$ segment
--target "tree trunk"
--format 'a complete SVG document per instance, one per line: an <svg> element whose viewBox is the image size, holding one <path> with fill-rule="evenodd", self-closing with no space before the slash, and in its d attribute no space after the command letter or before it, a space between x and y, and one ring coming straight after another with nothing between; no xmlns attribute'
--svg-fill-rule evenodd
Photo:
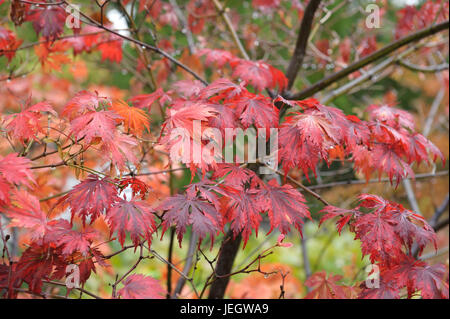
<svg viewBox="0 0 450 319"><path fill-rule="evenodd" d="M229 230L221 246L221 250L215 269L215 274L221 276L226 275L231 273L232 267L238 251L243 237L239 234L236 238L233 238L232 230ZM230 277L219 278L215 277L210 289L208 299L223 299L225 292L229 282Z"/></svg>

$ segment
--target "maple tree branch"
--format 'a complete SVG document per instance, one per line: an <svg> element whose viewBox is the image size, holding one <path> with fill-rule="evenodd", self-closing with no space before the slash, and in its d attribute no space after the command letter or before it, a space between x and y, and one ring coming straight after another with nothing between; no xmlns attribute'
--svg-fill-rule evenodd
<svg viewBox="0 0 450 319"><path fill-rule="evenodd" d="M444 200L441 205L437 208L433 216L430 220L429 223L436 231L439 230L437 226L439 225L439 220L440 218L447 210L449 206L449 195L448 193L446 197ZM448 218L446 222L448 225Z"/></svg>
<svg viewBox="0 0 450 319"><path fill-rule="evenodd" d="M52 5L56 6L64 4L64 1L54 2L36 2L24 0L18 0L18 2L40 6L52 6Z"/></svg>
<svg viewBox="0 0 450 319"><path fill-rule="evenodd" d="M311 96L338 81L343 78L367 65L372 63L389 54L410 43L416 42L435 34L448 29L449 27L449 20L443 22L418 31L402 38L353 63L347 67L335 73L328 76L316 83L295 94L286 94L285 98L297 100L301 100Z"/></svg>
<svg viewBox="0 0 450 319"><path fill-rule="evenodd" d="M390 182L390 178L382 178L380 179L370 179L369 181L363 180L356 180L340 181L323 184L317 185L313 185L307 187L312 190L330 188L337 186L354 185L359 185L373 183L385 183ZM415 175L415 180L419 179L423 179L439 177L444 176L449 174L449 173L448 169L447 171L441 171L433 173L429 173L419 174Z"/></svg>
<svg viewBox="0 0 450 319"><path fill-rule="evenodd" d="M183 32L185 35L187 40L189 52L192 54L195 53L195 45L193 36L185 17L178 4L176 0L169 0L169 1L173 8L178 18L181 23Z"/></svg>
<svg viewBox="0 0 450 319"><path fill-rule="evenodd" d="M224 21L226 25L232 36L233 40L241 53L241 54L246 60L250 60L250 58L244 47L237 34L233 26L231 21L228 16L227 12L228 8L224 8L219 1L220 0L213 0L213 2L218 12Z"/></svg>
<svg viewBox="0 0 450 319"><path fill-rule="evenodd" d="M397 64L413 71L427 73L435 73L450 69L449 68L449 64L447 63L443 63L438 65L426 66L422 66L411 63L406 60L402 59L397 61Z"/></svg>
<svg viewBox="0 0 450 319"><path fill-rule="evenodd" d="M212 278L215 278L211 285L209 293L208 299L223 299L227 286L229 282L229 276L218 278L218 276L223 276L231 273L231 271L242 240L242 235L240 234L234 238L233 231L230 229L227 233L222 243L216 266L215 267Z"/></svg>
<svg viewBox="0 0 450 319"><path fill-rule="evenodd" d="M95 299L104 299L88 291L83 288L72 288L81 292L94 298ZM66 284L54 281L48 280L41 280L45 283L49 284L63 287L67 288Z"/></svg>
<svg viewBox="0 0 450 319"><path fill-rule="evenodd" d="M115 299L117 297L116 292L117 285L123 281L133 270L135 270L140 263L144 258L143 253L143 243L141 243L139 247L140 247L140 249L139 256L137 260L132 266L120 279L116 279L116 280L112 286L112 297Z"/></svg>
<svg viewBox="0 0 450 319"><path fill-rule="evenodd" d="M193 265L195 252L198 242L198 236L193 232L192 231L189 246L187 254L187 257L183 271L186 277L180 277L178 281L177 282L176 287L172 295L172 298L176 298L181 292L185 284L186 280L187 275L188 276L191 269Z"/></svg>
<svg viewBox="0 0 450 319"><path fill-rule="evenodd" d="M293 86L296 78L303 62L305 55L309 37L311 32L312 26L314 20L315 14L322 0L310 0L305 10L304 15L300 27L294 53L291 59L288 67L286 71L286 75L288 82L287 90L290 90Z"/></svg>

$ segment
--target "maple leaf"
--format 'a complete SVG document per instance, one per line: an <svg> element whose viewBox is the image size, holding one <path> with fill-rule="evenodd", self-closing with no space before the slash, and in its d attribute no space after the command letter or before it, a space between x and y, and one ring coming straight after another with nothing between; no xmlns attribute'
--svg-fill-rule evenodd
<svg viewBox="0 0 450 319"><path fill-rule="evenodd" d="M305 285L313 289L309 292L305 299L348 299L348 287L342 286L336 283L341 280L343 276L328 274L324 271L315 273L306 280Z"/></svg>
<svg viewBox="0 0 450 319"><path fill-rule="evenodd" d="M23 190L18 190L13 193L13 205L8 208L5 212L8 217L11 218L11 222L9 223L9 227L16 227L25 228L29 230L32 239L38 239L43 237L47 230L47 220L46 215L40 208L39 200L34 196Z"/></svg>
<svg viewBox="0 0 450 319"><path fill-rule="evenodd" d="M34 29L37 34L42 34L42 36L48 40L54 40L62 33L64 29L64 25L66 18L66 12L62 7L58 6L54 6L46 5L30 11L26 19L27 21L31 21Z"/></svg>
<svg viewBox="0 0 450 319"><path fill-rule="evenodd" d="M142 136L142 132L144 128L150 131L149 123L149 119L146 113L142 109L135 107L130 106L124 101L119 99L117 100L113 100L111 110L115 111L122 119L118 120L123 122L126 130L138 136Z"/></svg>
<svg viewBox="0 0 450 319"><path fill-rule="evenodd" d="M15 153L11 153L3 157L0 154L0 177L4 178L8 183L18 185L22 184L29 187L36 182L31 171L31 161L24 157L19 156L19 154Z"/></svg>
<svg viewBox="0 0 450 319"><path fill-rule="evenodd" d="M259 128L265 128L269 129L278 127L279 115L278 109L274 106L270 99L264 96L260 95L253 95L249 93L236 100L236 112L244 128L249 128L252 124Z"/></svg>
<svg viewBox="0 0 450 319"><path fill-rule="evenodd" d="M218 94L222 97L227 99L231 99L241 95L242 94L247 91L244 86L246 83L242 82L238 85L229 80L230 79L222 78L216 80L212 83L206 87L202 88L199 95L203 98L208 98L214 95Z"/></svg>
<svg viewBox="0 0 450 319"><path fill-rule="evenodd" d="M223 163L219 163L214 171L213 176L214 179L220 178L224 178L226 184L230 186L240 186L247 182L251 179L258 179L256 173L246 168L241 167L236 164Z"/></svg>
<svg viewBox="0 0 450 319"><path fill-rule="evenodd" d="M200 241L205 238L207 234L210 234L211 242L213 246L214 238L221 225L221 217L214 206L210 203L197 197L182 195L178 194L165 200L158 209L165 211L163 218L163 235L170 226L175 225L176 231L180 246L183 236L186 231L187 226L192 225L192 231L198 235Z"/></svg>
<svg viewBox="0 0 450 319"><path fill-rule="evenodd" d="M132 274L127 277L123 282L124 287L119 290L118 293L119 296L124 299L163 299L166 294L164 290L161 286L159 281L153 278L139 274Z"/></svg>
<svg viewBox="0 0 450 319"><path fill-rule="evenodd" d="M62 258L59 249L50 246L45 244L37 243L33 242L23 253L16 265L16 271L14 275L15 277L19 278L28 284L30 292L41 293L43 282L43 280L57 279L61 279L65 274L58 273L54 272L54 268L57 267L63 268L66 264Z"/></svg>
<svg viewBox="0 0 450 319"><path fill-rule="evenodd" d="M371 120L377 120L385 123L389 126L396 128L400 126L414 130L415 124L414 117L409 112L386 105L370 105L367 109Z"/></svg>
<svg viewBox="0 0 450 319"><path fill-rule="evenodd" d="M403 208L400 204L399 206L398 204L396 213L393 214L397 221L397 226L394 228L398 235L402 240L405 246L411 251L412 244L415 242L419 248L419 256L424 248L428 243L433 243L436 250L437 250L437 242L436 235L433 229L426 221L423 217L408 210Z"/></svg>
<svg viewBox="0 0 450 319"><path fill-rule="evenodd" d="M392 184L392 182L395 176L398 185L401 179L409 176L413 178L415 175L410 165L402 159L401 155L397 154L400 152L396 148L390 145L386 144L376 144L373 148L372 153L373 159L370 163L373 165L373 169L378 170L380 178L382 172L386 172Z"/></svg>
<svg viewBox="0 0 450 319"><path fill-rule="evenodd" d="M196 97L199 96L200 92L205 88L205 85L201 82L197 80L191 81L193 80L182 80L175 82L172 86L177 93L183 98L187 99L191 99Z"/></svg>
<svg viewBox="0 0 450 319"><path fill-rule="evenodd" d="M274 88L278 85L279 89L283 90L287 83L287 81L283 73L270 65L262 61L253 61L238 59L234 59L230 62L233 69L233 77L240 78L246 82L254 87L257 91L261 91L265 89L270 89Z"/></svg>
<svg viewBox="0 0 450 319"><path fill-rule="evenodd" d="M209 104L210 107L216 112L216 116L209 118L208 124L212 127L219 129L223 135L221 135L226 137L226 129L234 129L239 127L239 123L236 120L236 111L232 104Z"/></svg>
<svg viewBox="0 0 450 319"><path fill-rule="evenodd" d="M152 208L147 202L137 200L134 198L129 201L121 199L115 202L107 212L106 216L112 232L117 232L119 243L123 246L125 241L126 233L128 232L135 247L139 245L142 239L146 239L150 244L152 239L151 237L154 231L156 231L156 226L153 215L154 210Z"/></svg>
<svg viewBox="0 0 450 319"><path fill-rule="evenodd" d="M283 161L283 167L286 172L296 166L301 167L307 177L309 169L316 173L316 165L320 159L328 161L328 150L335 146L340 144L343 138L339 128L326 118L323 113L313 109L309 109L302 113L297 112L291 116L287 117L285 122L281 125L279 134L280 152L280 160Z"/></svg>
<svg viewBox="0 0 450 319"><path fill-rule="evenodd" d="M20 46L22 44L23 40L18 39L15 34L11 31L7 29L0 26L0 57L4 55L8 60L8 62L12 62L11 61L14 57L16 53L16 51Z"/></svg>
<svg viewBox="0 0 450 319"><path fill-rule="evenodd" d="M397 223L391 211L378 210L373 213L363 215L357 219L352 224L356 234L355 239L360 239L361 243L361 247L363 255L370 255L370 259L372 263L378 260L390 262L403 254L401 249L402 245L402 241L395 231L395 227Z"/></svg>
<svg viewBox="0 0 450 319"><path fill-rule="evenodd" d="M370 255L371 262L380 261L389 265L401 261L404 256L402 249L402 245L410 250L413 242L417 242L420 251L429 243L434 243L436 247L436 238L433 230L422 217L404 209L402 205L386 200L378 196L369 194L363 194L359 196L361 202L359 206L373 211L362 215L358 213L354 214L355 219L351 226L356 235L354 239L360 239L363 255Z"/></svg>
<svg viewBox="0 0 450 319"><path fill-rule="evenodd" d="M40 132L44 132L44 129L40 121L42 117L42 112L48 112L55 116L57 115L50 104L47 102L41 102L29 107L30 99L28 99L27 103L21 112L12 114L5 116L4 120L7 124L6 125L6 131L13 136L12 137L17 139L24 144L26 140L33 139L37 140L36 134Z"/></svg>
<svg viewBox="0 0 450 319"><path fill-rule="evenodd" d="M194 183L189 184L186 188L186 196L192 199L196 199L196 197L200 197L208 201L213 204L218 211L220 208L218 194L224 194L223 190L217 183L206 178L203 178L200 182Z"/></svg>
<svg viewBox="0 0 450 319"><path fill-rule="evenodd" d="M400 293L395 281L390 281L380 280L378 288L372 287L369 288L365 287L365 283L363 284L363 288L357 297L360 299L400 299ZM379 278L383 278L381 274Z"/></svg>
<svg viewBox="0 0 450 319"><path fill-rule="evenodd" d="M311 218L308 208L305 204L305 200L302 194L291 186L287 184L282 186L281 187L275 179L271 179L262 189L259 194L259 201L261 201L268 211L269 218L271 223L271 228L268 233L270 233L276 226L282 234L287 234L290 230L290 226L292 225L302 234L303 218Z"/></svg>
<svg viewBox="0 0 450 319"><path fill-rule="evenodd" d="M141 197L141 199L144 199L146 194L149 190L149 186L138 178L132 177L133 178L124 179L119 182L119 187L123 189L123 190L129 187L131 188L133 196L135 196L139 194Z"/></svg>
<svg viewBox="0 0 450 319"><path fill-rule="evenodd" d="M227 63L236 58L229 52L224 50L210 49L201 49L203 50L199 50L196 54L199 56L206 56L205 63L208 66L212 66L214 63L217 67L221 68Z"/></svg>
<svg viewBox="0 0 450 319"><path fill-rule="evenodd" d="M238 191L233 194L229 194L227 198L224 198L224 202L222 207L222 211L225 221L231 221L230 229L233 231L234 236L236 236L240 233L242 233L245 248L247 242L254 229L257 235L260 223L262 219L261 213L266 209L260 200L260 190L252 188L246 188Z"/></svg>
<svg viewBox="0 0 450 319"><path fill-rule="evenodd" d="M101 53L102 59L102 61L107 60L108 60L112 62L120 63L122 60L123 55L122 54L122 44L123 42L121 38L117 38L117 36L113 35L110 39L100 42L97 46L98 49Z"/></svg>
<svg viewBox="0 0 450 319"><path fill-rule="evenodd" d="M91 174L86 179L69 191L70 192L60 199L59 203L63 202L71 207L72 219L76 214L81 218L84 226L84 224L89 217L91 223L97 219L101 214L107 211L116 200L118 200L118 190L111 180L107 178L102 179L95 175Z"/></svg>
<svg viewBox="0 0 450 319"><path fill-rule="evenodd" d="M319 227L327 220L334 218L338 216L340 217L336 223L338 230L339 234L341 234L343 227L350 222L351 218L355 216L359 216L359 212L355 210L347 210L332 206L326 206L318 213L326 213L321 219L319 225Z"/></svg>
<svg viewBox="0 0 450 319"><path fill-rule="evenodd" d="M98 233L93 229L84 228L82 231L74 230L69 222L64 220L59 220L58 223L51 228L52 234L57 244L62 246L62 254L69 255L73 254L77 252L86 257L90 250L92 242L98 237Z"/></svg>
<svg viewBox="0 0 450 319"><path fill-rule="evenodd" d="M97 92L93 93L88 91L80 91L65 105L63 110L60 116L67 116L71 120L78 116L82 115L89 111L96 111L97 108L101 106L101 104L108 103L107 99L99 96Z"/></svg>
<svg viewBox="0 0 450 319"><path fill-rule="evenodd" d="M425 262L420 260L416 260L410 256L405 255L399 263L390 268L382 269L382 282L394 282L398 288L406 287L408 292L408 296L410 299L415 292L419 292L424 299L449 299L449 289L447 279L447 272L446 268L443 264L429 265Z"/></svg>
<svg viewBox="0 0 450 319"><path fill-rule="evenodd" d="M74 134L77 140L84 138L84 142L87 144L91 143L95 138L100 138L103 142L110 143L114 141L116 126L116 120L122 119L122 117L114 112L110 111L92 111L80 116L79 116L71 121L71 134Z"/></svg>
<svg viewBox="0 0 450 319"><path fill-rule="evenodd" d="M146 94L140 95L135 96L128 100L136 107L141 108L146 108L150 111L152 104L158 100L162 104L166 101L171 101L171 98L160 88L157 89L157 90L150 94Z"/></svg>
<svg viewBox="0 0 450 319"><path fill-rule="evenodd" d="M126 168L126 161L136 164L138 161L134 153L133 154L133 149L137 144L136 140L128 136L116 131L113 136L114 136L113 140L109 140L103 141L101 148L101 154L106 160L110 160L114 164L120 169Z"/></svg>
<svg viewBox="0 0 450 319"><path fill-rule="evenodd" d="M34 47L35 52L41 64L44 71L47 72L50 70L54 70L59 72L63 71L61 70L62 65L71 63L72 61L65 53L70 47L70 43L66 41L57 41L53 43L42 43Z"/></svg>

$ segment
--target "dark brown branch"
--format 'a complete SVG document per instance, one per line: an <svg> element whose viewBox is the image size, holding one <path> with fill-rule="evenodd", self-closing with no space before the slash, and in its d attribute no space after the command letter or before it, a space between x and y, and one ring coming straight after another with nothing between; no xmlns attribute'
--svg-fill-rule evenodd
<svg viewBox="0 0 450 319"><path fill-rule="evenodd" d="M311 86L306 88L300 92L284 97L290 99L299 100L307 98L329 86L352 73L386 56L400 48L408 44L419 41L425 38L445 30L449 29L449 20L421 30L417 32L404 37L361 59L353 63L346 68L339 71L325 78Z"/></svg>
<svg viewBox="0 0 450 319"><path fill-rule="evenodd" d="M231 273L232 267L242 240L240 233L236 238L234 238L232 230L230 229L227 234L222 243L220 250L220 254L214 271L215 275L214 281L211 286L209 294L208 299L223 299L230 278L229 276L223 277L218 276L224 276Z"/></svg>
<svg viewBox="0 0 450 319"><path fill-rule="evenodd" d="M322 0L313 0L308 3L301 24L296 44L294 53L289 64L288 68L286 72L286 76L288 80L287 90L291 89L294 83L303 62L306 52L308 41L311 31L313 21L317 10Z"/></svg>
<svg viewBox="0 0 450 319"><path fill-rule="evenodd" d="M381 179L372 179L368 181L364 180L353 180L333 182L325 184L315 185L308 186L309 189L316 189L331 188L336 186L351 185L358 185L372 183L385 183L390 182L390 178L383 178ZM433 173L429 173L419 174L415 175L415 180L420 179L432 178L437 177L444 176L449 174L449 171L438 171L440 172Z"/></svg>

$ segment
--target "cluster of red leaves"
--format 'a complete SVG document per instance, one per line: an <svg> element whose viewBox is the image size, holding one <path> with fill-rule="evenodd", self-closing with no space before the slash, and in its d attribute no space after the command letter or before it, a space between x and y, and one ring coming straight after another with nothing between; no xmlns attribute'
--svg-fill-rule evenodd
<svg viewBox="0 0 450 319"><path fill-rule="evenodd" d="M11 297L14 293L13 288L19 288L23 282L28 284L30 291L40 294L43 282L47 280L62 279L66 274L66 267L73 264L78 265L80 270L80 282L83 283L90 277L91 273L96 271L95 263L103 267L107 266L101 253L93 244L98 235L96 231L90 228L76 229L67 221L63 219L48 219L46 213L41 210L39 200L34 196L23 190L12 190L11 205L1 211L11 220L8 227L16 227L27 230L31 240L29 245L20 258L14 265L8 267L14 267L9 279L10 289L8 293Z"/></svg>
<svg viewBox="0 0 450 319"><path fill-rule="evenodd" d="M405 36L415 30L419 30L432 24L448 20L449 16L449 2L440 0L434 1L428 0L419 9L414 6L410 5L405 6L405 7L397 12L398 20L395 32L395 36L397 39Z"/></svg>
<svg viewBox="0 0 450 319"><path fill-rule="evenodd" d="M400 298L402 289L406 288L409 298L415 293L420 293L423 298L448 298L449 294L446 279L446 269L444 265L439 264L431 266L424 262L412 257L412 246L417 244L419 256L427 244L434 244L436 249L436 233L423 217L406 209L401 205L374 195L364 194L359 197L361 204L353 210L345 210L330 206L324 208L321 212L326 213L321 220L321 224L328 219L339 217L337 224L339 233L347 223L351 231L355 233L355 239L360 240L363 255L368 255L371 262L380 268L380 288L370 288L362 283L359 298Z"/></svg>
<svg viewBox="0 0 450 319"><path fill-rule="evenodd" d="M281 102L291 106L299 106L303 111L290 114L281 125L279 134L280 144L280 159L286 172L295 167L301 168L307 177L309 169L315 173L315 168L321 159L328 163L335 158L344 158L344 156L351 156L357 170L362 172L368 180L372 173L378 172L379 176L383 173L387 173L391 181L396 177L397 183L403 178L415 175L409 165L414 162L419 163L424 162L429 163L429 154L431 153L435 162L438 158L445 160L441 152L428 140L423 135L414 132L414 122L410 113L385 105L373 105L368 108L370 121L363 121L353 115L347 116L339 109L322 105L316 99L310 99L303 101L289 101L279 98ZM292 149L300 150L292 153Z"/></svg>
<svg viewBox="0 0 450 319"><path fill-rule="evenodd" d="M236 79L240 79L253 86L256 90L260 92L265 89L274 89L277 87L281 92L287 85L287 79L283 72L268 64L263 61L253 61L241 59L233 55L227 51L212 49L203 49L196 54L199 56L205 56L206 66L215 65L220 68L227 64L229 64L233 71L232 77Z"/></svg>
<svg viewBox="0 0 450 319"><path fill-rule="evenodd" d="M178 238L180 243L188 225L192 225L192 229L199 237L200 241L210 234L211 246L218 232L223 230L225 224L230 222L234 235L242 234L244 241L244 247L253 231L257 233L264 214L268 214L271 226L269 233L276 227L283 234L287 234L293 225L301 233L304 218L311 218L303 196L300 192L289 185L280 186L275 179L265 183L258 178L254 172L238 166L226 164L221 164L214 178L224 178L223 184L213 182L206 179L198 183L188 185L185 195L177 195L166 199L158 209L164 211L163 220L163 234L170 226L175 225Z"/></svg>

